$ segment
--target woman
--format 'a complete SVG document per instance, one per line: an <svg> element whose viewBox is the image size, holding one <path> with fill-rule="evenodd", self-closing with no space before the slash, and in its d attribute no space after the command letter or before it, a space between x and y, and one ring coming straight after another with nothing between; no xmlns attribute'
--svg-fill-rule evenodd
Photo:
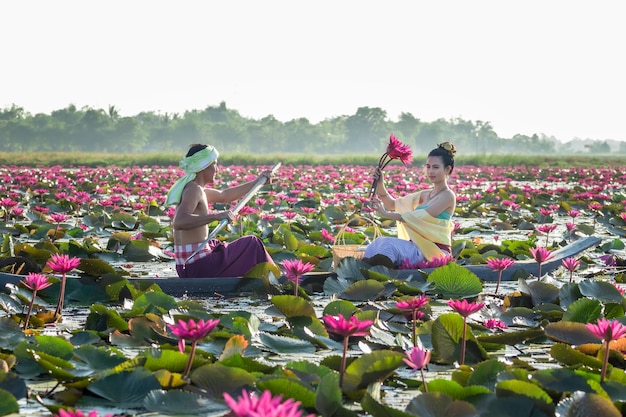
<svg viewBox="0 0 626 417"><path fill-rule="evenodd" d="M364 255L366 259L378 255L387 256L397 268L404 263L412 265L451 254L451 234L454 228L451 220L456 204L456 196L448 185L448 179L454 168L455 146L449 142L444 142L429 152L424 171L432 185L429 189L420 191L395 199L390 196L384 185L382 170L377 169L374 176L379 178L376 190L377 197L372 200L372 206L381 216L397 221L398 238L388 237L377 238L367 247Z"/></svg>

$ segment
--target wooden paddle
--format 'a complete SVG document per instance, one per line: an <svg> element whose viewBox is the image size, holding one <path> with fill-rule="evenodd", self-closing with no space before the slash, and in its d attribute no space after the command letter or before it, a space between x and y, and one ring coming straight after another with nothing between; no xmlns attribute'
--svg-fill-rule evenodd
<svg viewBox="0 0 626 417"><path fill-rule="evenodd" d="M242 198L231 211L236 215L247 203L252 197L255 194L263 187L269 178L263 177L258 179L257 183L253 186L251 190L245 195ZM184 262L183 266L199 252L203 249L206 244L207 243L216 236L219 231L227 224L229 220L227 218L223 218L218 224L211 232L205 241L202 242L199 246ZM271 170L272 175L276 173L282 164L279 162L274 165Z"/></svg>

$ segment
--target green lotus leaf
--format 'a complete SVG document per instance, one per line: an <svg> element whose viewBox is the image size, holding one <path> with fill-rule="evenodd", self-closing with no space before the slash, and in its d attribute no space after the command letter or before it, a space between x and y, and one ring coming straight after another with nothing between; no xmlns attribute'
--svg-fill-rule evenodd
<svg viewBox="0 0 626 417"><path fill-rule="evenodd" d="M536 406L545 411L552 410L553 406L552 399L547 392L540 387L530 382L517 380L505 380L497 383L495 389L497 397L514 396L522 396L532 400Z"/></svg>
<svg viewBox="0 0 626 417"><path fill-rule="evenodd" d="M325 208L323 212L326 218L333 221L333 222L337 223L345 221L347 218L344 212L340 207L334 206L329 206Z"/></svg>
<svg viewBox="0 0 626 417"><path fill-rule="evenodd" d="M591 388L584 377L569 369L558 368L554 369L540 370L533 373L533 381L535 381L543 388L549 391L560 393L571 393L575 391L593 392Z"/></svg>
<svg viewBox="0 0 626 417"><path fill-rule="evenodd" d="M432 358L435 361L450 364L460 360L461 352L461 345L463 333L463 319L459 314L453 313L447 313L439 316L432 324L432 347L433 345ZM488 355L484 348L477 342L469 326L467 326L466 333L466 346L465 359L467 363L476 363L488 359Z"/></svg>
<svg viewBox="0 0 626 417"><path fill-rule="evenodd" d="M604 305L604 314L605 318L609 319L618 319L622 318L626 315L625 312L625 305L623 304L612 303L608 303Z"/></svg>
<svg viewBox="0 0 626 417"><path fill-rule="evenodd" d="M511 346L529 341L544 336L545 334L544 330L540 328L530 328L525 330L510 332L505 332L482 335L476 337L479 342L484 343L505 344Z"/></svg>
<svg viewBox="0 0 626 417"><path fill-rule="evenodd" d="M128 322L120 316L119 312L114 309L110 309L101 304L93 304L90 309L90 313L86 319L85 330L104 331L112 328L121 331L128 331Z"/></svg>
<svg viewBox="0 0 626 417"><path fill-rule="evenodd" d="M607 393L612 402L616 403L619 402L623 403L626 402L626 391L624 388L624 381L605 380L601 385L600 389L595 387L594 388L596 392L601 392L603 391ZM599 384L599 380L587 379L590 384L595 383ZM615 371L615 367L610 376L612 378ZM620 376L624 376L623 372Z"/></svg>
<svg viewBox="0 0 626 417"><path fill-rule="evenodd" d="M474 273L463 267L454 263L450 263L442 267L437 268L428 276L427 281L435 284L434 292L441 295L442 298L451 298L455 299L475 297L481 293L483 289L481 281Z"/></svg>
<svg viewBox="0 0 626 417"><path fill-rule="evenodd" d="M484 386L476 385L463 386L457 382L452 380L436 379L427 383L428 388L428 392L439 392L445 394L455 400L462 400L480 394L490 394L491 390Z"/></svg>
<svg viewBox="0 0 626 417"><path fill-rule="evenodd" d="M323 288L325 295L330 296L340 294L351 285L354 281L339 277L333 277L331 276L324 281Z"/></svg>
<svg viewBox="0 0 626 417"><path fill-rule="evenodd" d="M52 336L39 335L35 337L37 345L34 349L38 352L42 352L66 360L70 360L74 354L74 346L65 339Z"/></svg>
<svg viewBox="0 0 626 417"><path fill-rule="evenodd" d="M133 216L127 213L118 212L111 214L111 226L117 229L124 230L133 230L137 228L138 224L138 220Z"/></svg>
<svg viewBox="0 0 626 417"><path fill-rule="evenodd" d="M331 371L322 377L316 390L315 407L319 415L323 417L339 416L340 415L346 417L357 417L357 412L351 412L343 407L342 396L342 392L339 386L339 375L336 373Z"/></svg>
<svg viewBox="0 0 626 417"><path fill-rule="evenodd" d="M484 415L495 416L518 417L549 417L553 415L544 412L537 408L533 402L523 397L518 397L506 396L504 397L491 399L487 405Z"/></svg>
<svg viewBox="0 0 626 417"><path fill-rule="evenodd" d="M82 258L80 263L76 269L82 271L86 274L93 277L101 277L107 274L115 274L116 270L108 263L99 259L90 259Z"/></svg>
<svg viewBox="0 0 626 417"><path fill-rule="evenodd" d="M315 352L315 346L310 342L289 337L270 334L268 333L260 333L259 337L264 346L272 352L279 354L284 353L294 353L303 354L307 353L311 354Z"/></svg>
<svg viewBox="0 0 626 417"><path fill-rule="evenodd" d="M565 283L559 290L559 298L560 304L563 309L567 310L569 306L575 301L582 297L579 287L577 283Z"/></svg>
<svg viewBox="0 0 626 417"><path fill-rule="evenodd" d="M557 405L555 411L556 414L563 417L585 417L592 416L615 417L621 417L622 413L617 409L611 401L598 394L578 391L567 397L561 400Z"/></svg>
<svg viewBox="0 0 626 417"><path fill-rule="evenodd" d="M269 390L273 396L282 395L284 400L291 398L301 403L301 407L306 408L313 408L315 405L315 393L312 389L312 387L308 387L296 380L290 378L278 377L274 377L267 379L260 379L256 385L259 390Z"/></svg>
<svg viewBox="0 0 626 417"><path fill-rule="evenodd" d="M232 392L246 386L254 386L257 380L255 376L248 372L242 369L225 366L218 363L214 363L204 365L198 368L191 373L191 381L199 387L206 390L213 395L220 398L223 392Z"/></svg>
<svg viewBox="0 0 626 417"><path fill-rule="evenodd" d="M158 389L149 392L144 400L143 405L147 410L155 413L169 415L187 415L191 416L204 415L221 415L230 409L221 401L216 401L188 391L178 390L169 390L167 391Z"/></svg>
<svg viewBox="0 0 626 417"><path fill-rule="evenodd" d="M153 245L149 242L145 240L133 240L128 243L124 248L123 255L127 261L136 262L145 262L150 261L157 257L161 256L162 250Z"/></svg>
<svg viewBox="0 0 626 417"><path fill-rule="evenodd" d="M556 360L562 364L572 366L578 366L582 365L599 370L602 366L602 362L598 359L584 354L566 344L561 343L557 343L550 348L550 355Z"/></svg>
<svg viewBox="0 0 626 417"><path fill-rule="evenodd" d="M350 363L346 368L343 383L343 387L345 391L355 391L364 389L370 384L376 382L380 382L387 378L393 371L403 364L403 354L398 352L387 350L379 350L366 354L362 355Z"/></svg>
<svg viewBox="0 0 626 417"><path fill-rule="evenodd" d="M357 310L356 306L352 302L345 300L333 300L325 306L323 311L323 315L330 315L335 316L342 315L346 318L348 318L354 314Z"/></svg>
<svg viewBox="0 0 626 417"><path fill-rule="evenodd" d="M308 339L309 336L302 330L306 327L312 333L319 336L328 337L328 333L324 324L320 320L315 317L305 316L298 316L296 317L292 317L288 319L291 326L294 334L303 339Z"/></svg>
<svg viewBox="0 0 626 417"><path fill-rule="evenodd" d="M478 415L478 412L474 406L468 402L460 400L454 400L446 394L435 392L429 393L423 393L410 401L406 408L406 412L413 416L420 417L474 417Z"/></svg>
<svg viewBox="0 0 626 417"><path fill-rule="evenodd" d="M602 306L599 300L587 298L581 298L572 303L568 308L563 315L563 320L566 321L584 323L594 322L598 319L602 317Z"/></svg>
<svg viewBox="0 0 626 417"><path fill-rule="evenodd" d="M314 308L310 302L301 297L290 295L278 295L271 298L271 303L283 316L287 318L301 316L316 317L316 313Z"/></svg>
<svg viewBox="0 0 626 417"><path fill-rule="evenodd" d="M142 406L144 398L153 390L159 390L161 387L158 381L150 371L142 368L135 368L129 371L116 373L106 376L91 383L87 388L92 393L112 402L121 407L128 408L138 408Z"/></svg>
<svg viewBox="0 0 626 417"><path fill-rule="evenodd" d="M98 347L90 345L85 345L75 348L74 355L93 371L100 371L112 368L126 361L126 357L120 352L102 347Z"/></svg>
<svg viewBox="0 0 626 417"><path fill-rule="evenodd" d="M467 382L470 385L478 385L483 386L491 390L493 390L498 379L498 374L506 368L506 365L497 359L491 359L481 362L476 365Z"/></svg>
<svg viewBox="0 0 626 417"><path fill-rule="evenodd" d="M365 413L374 417L410 417L415 415L391 407L380 403L375 400L369 393L365 393L361 401L361 405ZM327 414L324 416L330 416L333 414Z"/></svg>
<svg viewBox="0 0 626 417"><path fill-rule="evenodd" d="M508 326L521 326L534 327L538 325L538 320L541 316L531 309L524 307L512 307L505 311L501 314L500 319Z"/></svg>
<svg viewBox="0 0 626 417"><path fill-rule="evenodd" d="M182 353L177 350L162 350L158 351L152 351L151 354L146 354L146 360L144 366L147 370L154 371L164 369L173 372L182 373L189 359L189 355L185 353ZM198 355L194 355L192 369L196 368L202 364L207 362Z"/></svg>
<svg viewBox="0 0 626 417"><path fill-rule="evenodd" d="M0 416L3 416L19 412L19 406L16 398L9 392L5 390L0 388Z"/></svg>
<svg viewBox="0 0 626 417"><path fill-rule="evenodd" d="M146 310L150 307L156 307L160 309L164 312L174 309L178 307L176 300L173 297L162 292L146 292L135 299L133 305L133 309L146 309Z"/></svg>
<svg viewBox="0 0 626 417"><path fill-rule="evenodd" d="M13 372L6 373L4 372L0 372L0 391L5 391L9 393L17 399L27 398L28 391L25 380Z"/></svg>
<svg viewBox="0 0 626 417"><path fill-rule="evenodd" d="M86 376L91 373L90 371L76 372L74 365L68 361L44 352L29 351L32 353L32 358L37 362L40 367L46 371L48 375L57 380L63 382L74 381Z"/></svg>
<svg viewBox="0 0 626 417"><path fill-rule="evenodd" d="M607 281L589 280L584 280L578 283L582 295L592 298L604 303L620 303L623 301L623 297L616 287Z"/></svg>
<svg viewBox="0 0 626 417"><path fill-rule="evenodd" d="M352 284L341 293L341 298L352 301L365 301L378 299L385 291L385 284L375 280L368 279L355 282Z"/></svg>
<svg viewBox="0 0 626 417"><path fill-rule="evenodd" d="M555 285L539 281L533 281L529 282L524 280L519 280L520 291L530 295L534 306L546 303L554 303L558 300L559 290Z"/></svg>
<svg viewBox="0 0 626 417"><path fill-rule="evenodd" d="M261 373L268 374L274 372L277 368L277 366L270 366L264 363L259 362L253 359L248 357L244 357L239 354L235 354L219 361L219 363L225 366L242 369L250 373Z"/></svg>
<svg viewBox="0 0 626 417"><path fill-rule="evenodd" d="M576 322L559 321L561 322L551 323L545 326L546 335L553 340L573 345L578 345L588 343L599 343L599 340L588 330L584 324Z"/></svg>

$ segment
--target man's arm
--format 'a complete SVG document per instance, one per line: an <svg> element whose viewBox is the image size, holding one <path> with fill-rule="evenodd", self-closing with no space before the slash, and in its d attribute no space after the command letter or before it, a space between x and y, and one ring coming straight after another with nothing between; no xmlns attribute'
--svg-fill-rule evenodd
<svg viewBox="0 0 626 417"><path fill-rule="evenodd" d="M230 220L234 220L234 216L232 212L228 211L217 212L205 214L196 214L194 213L199 203L204 203L203 192L202 188L195 184L190 183L184 190L179 204L176 210L172 225L176 229L183 230L194 229L206 225L212 221L219 220L226 218Z"/></svg>
<svg viewBox="0 0 626 417"><path fill-rule="evenodd" d="M208 201L216 203L229 203L233 201L238 200L251 190L259 181L263 177L270 179L270 175L269 171L263 171L256 179L237 186L231 187L223 190L219 190L210 188L204 190Z"/></svg>

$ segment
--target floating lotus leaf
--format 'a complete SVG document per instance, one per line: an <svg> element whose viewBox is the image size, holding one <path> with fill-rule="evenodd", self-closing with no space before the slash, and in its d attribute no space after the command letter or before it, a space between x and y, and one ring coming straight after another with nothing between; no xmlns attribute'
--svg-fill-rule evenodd
<svg viewBox="0 0 626 417"><path fill-rule="evenodd" d="M498 379L498 374L506 368L506 365L497 359L491 359L481 362L476 365L467 382L470 385L478 385L483 386L491 390L493 390Z"/></svg>
<svg viewBox="0 0 626 417"><path fill-rule="evenodd" d="M171 415L187 415L191 416L204 415L221 415L229 410L228 406L221 401L216 401L188 391L178 390L154 390L149 392L142 405L149 411L160 414Z"/></svg>
<svg viewBox="0 0 626 417"><path fill-rule="evenodd" d="M369 393L365 393L361 401L361 406L364 412L374 417L408 417L415 416L415 414L411 414L391 407L380 403L375 400ZM325 415L333 415L331 414L322 414ZM337 392L341 392L338 389Z"/></svg>
<svg viewBox="0 0 626 417"><path fill-rule="evenodd" d="M452 380L436 379L427 383L428 388L428 392L439 392L447 395L455 400L462 400L476 395L485 394L491 394L491 390L484 386L476 385L463 386Z"/></svg>
<svg viewBox="0 0 626 417"><path fill-rule="evenodd" d="M615 286L610 283L605 281L589 280L584 280L578 283L582 295L588 297L598 300L604 303L608 302L615 303L621 303L623 300L623 296Z"/></svg>
<svg viewBox="0 0 626 417"><path fill-rule="evenodd" d="M117 212L112 214L111 219L111 227L122 230L135 230L138 226L138 221L135 217L131 215L126 213Z"/></svg>
<svg viewBox="0 0 626 417"><path fill-rule="evenodd" d="M149 371L139 367L132 370L109 375L97 380L90 384L87 388L92 393L110 401L121 407L138 408L142 406L144 398L153 390L159 390L161 387L154 375Z"/></svg>
<svg viewBox="0 0 626 417"><path fill-rule="evenodd" d="M537 385L530 382L518 380L505 380L497 383L495 389L496 395L499 397L512 396L522 396L533 401L535 405L544 411L552 411L553 407L552 399L547 392Z"/></svg>
<svg viewBox="0 0 626 417"><path fill-rule="evenodd" d="M276 309L286 318L302 316L316 317L316 313L314 308L310 302L301 297L290 295L279 295L271 298L271 302Z"/></svg>
<svg viewBox="0 0 626 417"><path fill-rule="evenodd" d="M578 345L588 343L598 343L599 341L586 327L583 323L563 321L551 323L544 327L546 335L553 340L573 345Z"/></svg>
<svg viewBox="0 0 626 417"><path fill-rule="evenodd" d="M481 293L483 288L480 279L474 273L463 267L454 263L450 263L442 267L437 268L428 276L427 281L435 284L434 292L441 295L442 298L454 298L454 299L475 297Z"/></svg>
<svg viewBox="0 0 626 417"><path fill-rule="evenodd" d="M87 367L93 371L103 371L114 367L126 361L128 359L120 352L102 347L98 347L90 345L85 345L75 348L74 355L84 363Z"/></svg>
<svg viewBox="0 0 626 417"><path fill-rule="evenodd" d="M247 357L243 357L239 354L234 354L234 355L221 359L219 363L225 366L242 369L250 373L261 373L268 374L273 372L278 368L275 366L270 366L266 364L256 361L254 359Z"/></svg>
<svg viewBox="0 0 626 417"><path fill-rule="evenodd" d="M501 314L500 319L508 326L522 326L533 327L537 325L540 315L534 311L528 308L524 307L513 307L505 311Z"/></svg>
<svg viewBox="0 0 626 417"><path fill-rule="evenodd" d="M206 390L213 395L220 398L223 392L232 392L243 387L249 386L253 386L257 380L255 376L242 369L225 366L218 363L204 365L198 368L191 373L191 381L199 387Z"/></svg>
<svg viewBox="0 0 626 417"><path fill-rule="evenodd" d="M277 354L286 353L292 353L303 354L307 353L311 354L315 352L315 346L308 341L282 336L265 333L260 333L259 337L261 341L268 350Z"/></svg>
<svg viewBox="0 0 626 417"><path fill-rule="evenodd" d="M619 319L625 317L625 304L607 303L604 307L604 316L608 319Z"/></svg>
<svg viewBox="0 0 626 417"><path fill-rule="evenodd" d="M553 414L548 414L535 407L534 403L523 397L518 397L507 396L500 398L492 398L487 405L485 415L494 416L519 417L549 417Z"/></svg>
<svg viewBox="0 0 626 417"><path fill-rule="evenodd" d="M622 413L617 409L611 401L600 395L581 391L572 392L570 396L563 399L558 403L555 410L555 414L562 417L587 417L591 416L614 417L621 417Z"/></svg>
<svg viewBox="0 0 626 417"><path fill-rule="evenodd" d="M582 296L580 289L577 283L565 283L559 290L559 299L561 307L566 311L570 305L575 301L581 298Z"/></svg>
<svg viewBox="0 0 626 417"><path fill-rule="evenodd" d="M146 262L151 260L162 255L162 250L153 245L149 242L145 240L132 240L124 247L123 254L126 260L130 261L141 262Z"/></svg>
<svg viewBox="0 0 626 417"><path fill-rule="evenodd" d="M343 407L341 390L339 386L339 374L332 372L330 372L323 376L320 381L316 391L315 408L319 415L324 416L332 416L357 417L357 413L346 409Z"/></svg>
<svg viewBox="0 0 626 417"><path fill-rule="evenodd" d="M158 351L146 352L146 359L144 366L147 370L154 371L164 369L171 372L182 373L184 370L189 358L188 354L179 352L178 350L162 350ZM206 362L199 355L195 355L193 360L192 369L197 367Z"/></svg>
<svg viewBox="0 0 626 417"><path fill-rule="evenodd" d="M221 361L232 355L242 355L248 346L248 342L244 336L245 335L238 334L233 336L229 338L218 360Z"/></svg>
<svg viewBox="0 0 626 417"><path fill-rule="evenodd" d="M171 296L162 292L147 292L137 297L133 304L133 309L146 309L150 307L157 307L165 312L177 308L177 303L175 299Z"/></svg>
<svg viewBox="0 0 626 417"><path fill-rule="evenodd" d="M461 400L454 400L445 394L436 392L429 393L423 393L410 401L406 408L406 412L413 416L420 417L474 417L478 415L478 412L474 406L468 402Z"/></svg>
<svg viewBox="0 0 626 417"><path fill-rule="evenodd" d="M267 379L260 379L257 383L257 388L262 391L269 390L274 396L278 395L282 395L284 400L290 398L301 403L301 408L313 408L315 405L315 393L312 387L308 387L296 380L290 379L282 377Z"/></svg>
<svg viewBox="0 0 626 417"><path fill-rule="evenodd" d="M13 372L6 373L4 372L0 372L0 391L5 391L9 393L17 399L27 398L28 390L25 381L19 376Z"/></svg>
<svg viewBox="0 0 626 417"><path fill-rule="evenodd" d="M544 303L554 303L558 300L559 290L555 285L539 281L535 281L529 282L525 280L519 280L519 287L522 292L530 295L534 306L537 306Z"/></svg>
<svg viewBox="0 0 626 417"><path fill-rule="evenodd" d="M602 363L601 361L593 357L584 354L574 349L569 345L561 343L557 343L551 347L550 354L553 358L564 365L575 366L585 365L595 369L601 369Z"/></svg>
<svg viewBox="0 0 626 417"><path fill-rule="evenodd" d="M93 277L99 277L103 276L107 274L114 274L116 271L111 265L104 261L97 259L88 259L84 258L80 260L80 263L76 269L82 271L86 274Z"/></svg>
<svg viewBox="0 0 626 417"><path fill-rule="evenodd" d="M376 300L380 298L385 291L385 284L375 280L368 279L366 280L361 280L353 283L341 293L341 298L353 301L361 301Z"/></svg>
<svg viewBox="0 0 626 417"><path fill-rule="evenodd" d="M461 344L463 332L463 319L459 314L453 313L447 313L439 316L432 325L432 346L433 344L432 359L435 361L450 364L460 360L461 352ZM476 363L488 359L487 351L477 342L469 326L467 326L466 335L466 346L465 359L467 363Z"/></svg>
<svg viewBox="0 0 626 417"><path fill-rule="evenodd" d="M556 369L539 370L533 373L533 381L537 381L540 386L547 390L561 394L565 394L577 391L591 392L592 388L588 384L586 379L582 376L569 369L560 368Z"/></svg>
<svg viewBox="0 0 626 417"><path fill-rule="evenodd" d="M19 406L16 398L9 392L5 390L0 388L0 415L3 416L15 413L15 414L19 413Z"/></svg>
<svg viewBox="0 0 626 417"><path fill-rule="evenodd" d="M598 299L582 298L571 304L563 314L563 320L566 321L585 323L593 322L602 317L602 305Z"/></svg>
<svg viewBox="0 0 626 417"><path fill-rule="evenodd" d="M504 332L477 336L477 340L482 343L505 344L511 346L539 338L545 335L544 329L539 328L530 328L525 330L510 332Z"/></svg>
<svg viewBox="0 0 626 417"><path fill-rule="evenodd" d="M345 300L333 300L326 305L323 311L323 315L330 315L335 316L342 315L347 318L353 315L357 310L356 306L352 302Z"/></svg>
<svg viewBox="0 0 626 417"><path fill-rule="evenodd" d="M343 387L345 391L353 391L363 390L372 383L376 382L380 382L387 378L393 371L403 364L402 358L405 356L401 353L389 350L378 350L371 353L362 355L350 363L346 368L343 383Z"/></svg>

